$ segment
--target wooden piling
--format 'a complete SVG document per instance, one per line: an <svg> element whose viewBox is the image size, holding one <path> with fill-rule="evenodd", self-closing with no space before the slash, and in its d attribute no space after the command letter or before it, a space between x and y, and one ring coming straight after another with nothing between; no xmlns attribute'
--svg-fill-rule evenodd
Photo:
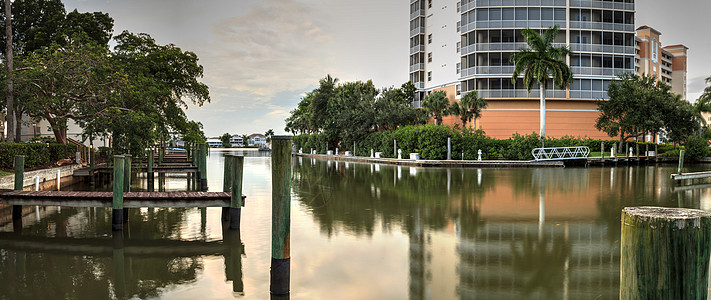
<svg viewBox="0 0 711 300"><path fill-rule="evenodd" d="M21 155L16 155L14 158L14 190L23 190L24 182L24 166L25 156ZM22 205L13 205L12 210L12 220L20 220L22 217Z"/></svg>
<svg viewBox="0 0 711 300"><path fill-rule="evenodd" d="M95 183L95 179L94 175L95 169L95 150L93 146L93 145L90 146L89 155L89 159L90 175L89 177L90 181L90 185L94 185Z"/></svg>
<svg viewBox="0 0 711 300"><path fill-rule="evenodd" d="M640 207L629 207L622 211L620 299L706 299L708 291L709 259L711 252L711 213L699 210L678 208Z"/></svg>
<svg viewBox="0 0 711 300"><path fill-rule="evenodd" d="M149 186L153 183L154 179L154 174L153 170L154 164L154 159L153 152L152 150L148 150L147 170L147 178Z"/></svg>
<svg viewBox="0 0 711 300"><path fill-rule="evenodd" d="M240 228L241 213L242 201L242 186L243 178L244 156L239 155L233 157L233 163L231 167L231 194L230 211L229 215L230 219L230 230L239 230Z"/></svg>
<svg viewBox="0 0 711 300"><path fill-rule="evenodd" d="M114 155L114 174L113 189L112 212L112 231L121 231L123 228L123 201L124 179L124 157L120 155Z"/></svg>
<svg viewBox="0 0 711 300"><path fill-rule="evenodd" d="M158 165L162 165L163 163L165 152L163 145L161 145L161 147L159 149L159 158Z"/></svg>
<svg viewBox="0 0 711 300"><path fill-rule="evenodd" d="M679 156L679 160L678 165L677 174L682 174L684 162L685 150L681 150Z"/></svg>
<svg viewBox="0 0 711 300"><path fill-rule="evenodd" d="M272 252L270 280L270 292L274 295L285 295L289 294L290 282L290 213L291 197L290 199L292 159L291 153L292 139L290 136L272 136L272 141L273 145L272 154Z"/></svg>
<svg viewBox="0 0 711 300"><path fill-rule="evenodd" d="M129 154L125 154L124 157L124 192L129 192L131 191L132 163L132 156ZM129 210L128 208L124 208L124 212L123 215L124 219L124 223L128 222Z"/></svg>
<svg viewBox="0 0 711 300"><path fill-rule="evenodd" d="M200 186L200 188L203 192L207 190L207 177L206 162L207 144L203 143L199 145L200 150L199 151L200 155L199 162Z"/></svg>
<svg viewBox="0 0 711 300"><path fill-rule="evenodd" d="M234 155L229 154L224 157L224 163L223 192L230 192L232 187L232 179ZM230 220L230 207L223 207L222 210L221 221L226 222Z"/></svg>

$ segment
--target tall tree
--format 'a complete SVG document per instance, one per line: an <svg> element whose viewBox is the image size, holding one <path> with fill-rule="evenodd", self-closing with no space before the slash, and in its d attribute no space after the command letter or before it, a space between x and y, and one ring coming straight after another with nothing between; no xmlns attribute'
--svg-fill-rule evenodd
<svg viewBox="0 0 711 300"><path fill-rule="evenodd" d="M552 80L555 85L562 89L566 89L573 80L573 74L566 62L566 57L573 54L567 47L557 47L553 44L556 36L559 29L558 25L548 29L542 36L535 31L529 28L524 29L521 34L526 38L526 42L530 48L524 48L515 53L511 57L511 62L515 63L514 71L511 79L514 84L523 72L523 83L529 93L535 84L538 84L540 91L540 134L541 138L545 138L545 115L546 117L545 95L546 83Z"/></svg>
<svg viewBox="0 0 711 300"><path fill-rule="evenodd" d="M232 136L228 133L225 133L219 137L222 143L222 147L225 148L230 148L231 146L230 140Z"/></svg>
<svg viewBox="0 0 711 300"><path fill-rule="evenodd" d="M6 67L6 108L7 116L6 114L7 126L7 140L13 140L15 136L13 132L15 119L14 112L14 102L13 79L13 73L14 69L13 64L14 59L12 50L12 20L11 0L5 0L4 6L5 16L5 25L6 47L5 57Z"/></svg>
<svg viewBox="0 0 711 300"><path fill-rule="evenodd" d="M435 124L440 125L442 124L442 116L448 114L448 109L450 105L445 91L434 91L429 94L423 99L422 106L428 111L429 115L435 119Z"/></svg>
<svg viewBox="0 0 711 300"><path fill-rule="evenodd" d="M268 129L265 133L267 143L269 143L271 142L271 138L274 136L274 132L273 129Z"/></svg>
<svg viewBox="0 0 711 300"><path fill-rule="evenodd" d="M694 110L704 125L705 126L709 126L708 121L701 115L704 113L711 113L711 77L705 78L707 85L702 94L699 98L694 105Z"/></svg>

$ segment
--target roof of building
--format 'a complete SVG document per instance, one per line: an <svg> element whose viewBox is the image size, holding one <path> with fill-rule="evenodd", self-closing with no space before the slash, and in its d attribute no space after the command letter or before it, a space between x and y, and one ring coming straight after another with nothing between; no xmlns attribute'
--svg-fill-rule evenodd
<svg viewBox="0 0 711 300"><path fill-rule="evenodd" d="M645 30L650 30L660 35L661 35L661 32L658 31L653 28L646 25L643 25L636 29L636 31Z"/></svg>
<svg viewBox="0 0 711 300"><path fill-rule="evenodd" d="M266 137L265 135L261 134L252 134L248 136L250 137L248 138L257 137Z"/></svg>
<svg viewBox="0 0 711 300"><path fill-rule="evenodd" d="M682 44L678 44L674 45L664 46L663 49L667 49L682 48L688 50L689 48Z"/></svg>

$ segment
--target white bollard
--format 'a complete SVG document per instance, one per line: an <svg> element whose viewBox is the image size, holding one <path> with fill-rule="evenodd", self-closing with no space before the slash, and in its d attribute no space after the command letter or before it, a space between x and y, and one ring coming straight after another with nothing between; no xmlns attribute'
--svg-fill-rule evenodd
<svg viewBox="0 0 711 300"><path fill-rule="evenodd" d="M399 160L402 159L402 149L398 149L397 154L398 152L398 157L397 157Z"/></svg>
<svg viewBox="0 0 711 300"><path fill-rule="evenodd" d="M339 153L339 148L336 148L335 151L335 155L338 155Z"/></svg>
<svg viewBox="0 0 711 300"><path fill-rule="evenodd" d="M629 149L629 153L628 158L634 157L633 156L633 147L630 147Z"/></svg>
<svg viewBox="0 0 711 300"><path fill-rule="evenodd" d="M77 164L81 164L81 152L77 152L75 153L76 161Z"/></svg>
<svg viewBox="0 0 711 300"><path fill-rule="evenodd" d="M61 172L59 169L57 172L56 183L57 187L57 191L60 191L61 177Z"/></svg>
<svg viewBox="0 0 711 300"><path fill-rule="evenodd" d="M38 191L39 191L40 185L40 180L39 176L36 176L35 179L35 190Z"/></svg>
<svg viewBox="0 0 711 300"><path fill-rule="evenodd" d="M480 161L482 160L481 155L482 157L482 151L480 148L477 153L478 153L478 157L477 160Z"/></svg>
<svg viewBox="0 0 711 300"><path fill-rule="evenodd" d="M370 152L370 158L374 158L374 149L371 149Z"/></svg>

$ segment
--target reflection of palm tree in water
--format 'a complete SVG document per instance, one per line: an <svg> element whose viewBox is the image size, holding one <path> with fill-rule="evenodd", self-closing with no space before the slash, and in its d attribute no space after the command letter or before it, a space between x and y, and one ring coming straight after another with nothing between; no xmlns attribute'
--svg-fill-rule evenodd
<svg viewBox="0 0 711 300"><path fill-rule="evenodd" d="M544 235L537 237L532 234L526 234L523 240L519 243L515 240L511 242L511 249L513 260L513 267L517 275L525 277L524 284L520 286L524 295L530 295L540 289L544 292L547 297L553 297L556 290L559 290L564 279L566 270L565 269L566 260L570 257L572 247L569 241L566 241L564 237L551 238Z"/></svg>

